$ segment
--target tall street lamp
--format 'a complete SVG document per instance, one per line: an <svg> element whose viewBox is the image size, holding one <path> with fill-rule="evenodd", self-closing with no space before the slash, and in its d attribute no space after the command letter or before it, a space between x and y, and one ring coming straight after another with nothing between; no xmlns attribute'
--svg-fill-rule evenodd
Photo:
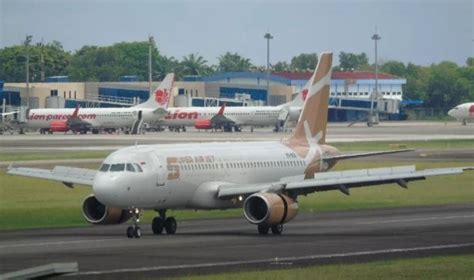
<svg viewBox="0 0 474 280"><path fill-rule="evenodd" d="M273 37L270 33L267 32L264 36L264 37L267 41L267 63L266 67L267 73L267 89L266 104L269 105L269 88L270 70L270 65L269 61L270 55L270 40L274 38Z"/></svg>
<svg viewBox="0 0 474 280"><path fill-rule="evenodd" d="M149 36L149 72L149 94L151 97L152 93L152 50L155 43L154 38L153 36Z"/></svg>
<svg viewBox="0 0 474 280"><path fill-rule="evenodd" d="M378 64L377 55L378 57L377 48L377 41L381 39L381 38L377 33L377 28L375 34L370 38L374 40L375 46L375 91L372 93L371 98L371 105L370 118L367 125L371 126L374 124L374 97L378 99ZM376 123L379 121L377 120L375 122Z"/></svg>
<svg viewBox="0 0 474 280"><path fill-rule="evenodd" d="M29 46L32 40L32 36L31 35L27 35L26 38L25 42L24 42L26 50L26 95L27 103L26 103L28 108L30 107L29 100Z"/></svg>

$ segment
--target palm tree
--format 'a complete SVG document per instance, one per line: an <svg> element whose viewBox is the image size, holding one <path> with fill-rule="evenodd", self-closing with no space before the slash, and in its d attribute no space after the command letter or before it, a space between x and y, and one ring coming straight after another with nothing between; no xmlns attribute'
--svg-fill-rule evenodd
<svg viewBox="0 0 474 280"><path fill-rule="evenodd" d="M221 72L235 72L250 71L253 66L250 60L251 59L241 57L239 54L235 53L226 52L224 55L219 56L219 61L218 70Z"/></svg>
<svg viewBox="0 0 474 280"><path fill-rule="evenodd" d="M207 60L206 60L201 56L197 54L190 54L187 56L183 57L183 58L180 64L181 64L182 70L184 75L201 75L201 76L209 74L210 70L210 67L205 64L207 64Z"/></svg>

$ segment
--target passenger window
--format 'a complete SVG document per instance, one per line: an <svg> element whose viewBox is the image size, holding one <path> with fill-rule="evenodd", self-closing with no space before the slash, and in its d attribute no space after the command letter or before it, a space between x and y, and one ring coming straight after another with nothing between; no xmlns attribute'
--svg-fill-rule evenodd
<svg viewBox="0 0 474 280"><path fill-rule="evenodd" d="M113 172L117 172L124 171L125 167L125 164L121 163L122 164L112 164L110 168L110 171Z"/></svg>
<svg viewBox="0 0 474 280"><path fill-rule="evenodd" d="M110 165L108 164L102 164L102 165L99 170L101 172L107 172L109 169Z"/></svg>
<svg viewBox="0 0 474 280"><path fill-rule="evenodd" d="M130 172L136 172L135 169L131 163L127 163L126 166L126 170Z"/></svg>

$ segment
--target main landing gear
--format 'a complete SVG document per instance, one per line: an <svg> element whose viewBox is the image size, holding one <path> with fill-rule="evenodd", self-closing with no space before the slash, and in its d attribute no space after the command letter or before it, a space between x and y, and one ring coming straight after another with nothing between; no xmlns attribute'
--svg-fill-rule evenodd
<svg viewBox="0 0 474 280"><path fill-rule="evenodd" d="M283 230L283 224L279 224L271 226L260 224L262 225L258 225L258 232L260 235L264 235L268 234L268 233L271 228L272 233L275 235L281 235L281 234Z"/></svg>
<svg viewBox="0 0 474 280"><path fill-rule="evenodd" d="M140 209L139 209L136 208L131 210L133 214L133 226L129 226L127 229L126 233L128 238L134 238L132 237L139 238L142 236L141 229L139 226L139 222L141 213Z"/></svg>
<svg viewBox="0 0 474 280"><path fill-rule="evenodd" d="M152 222L152 230L154 234L161 234L163 233L163 229L165 230L167 234L175 234L175 233L177 229L177 223L175 218L174 217L170 217L166 218L166 209L161 209L156 211L159 213L159 217L155 217Z"/></svg>

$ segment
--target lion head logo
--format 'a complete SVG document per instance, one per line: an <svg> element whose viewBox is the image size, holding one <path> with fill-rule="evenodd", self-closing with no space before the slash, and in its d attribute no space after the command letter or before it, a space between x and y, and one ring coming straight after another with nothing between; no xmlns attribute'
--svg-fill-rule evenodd
<svg viewBox="0 0 474 280"><path fill-rule="evenodd" d="M168 103L169 99L169 94L165 88L164 90L158 89L155 93L155 101L161 105L166 105Z"/></svg>
<svg viewBox="0 0 474 280"><path fill-rule="evenodd" d="M302 97L303 101L305 101L307 97L308 93L308 89L304 89L302 92Z"/></svg>

